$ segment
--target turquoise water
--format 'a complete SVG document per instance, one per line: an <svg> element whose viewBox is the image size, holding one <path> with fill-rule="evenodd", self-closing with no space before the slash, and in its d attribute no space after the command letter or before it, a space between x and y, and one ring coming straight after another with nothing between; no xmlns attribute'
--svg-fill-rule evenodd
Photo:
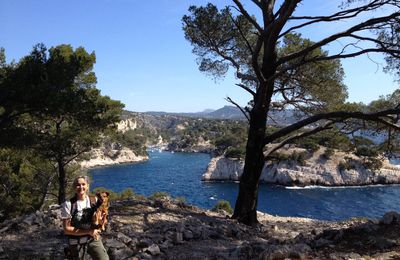
<svg viewBox="0 0 400 260"><path fill-rule="evenodd" d="M234 206L238 190L238 184L226 182L218 183L207 183L201 182L201 176L205 171L210 158L209 154L196 154L160 152L150 152L150 160L145 162L92 169L93 181L92 188L103 187L118 192L131 187L136 193L148 196L155 192L162 191L169 193L174 197L185 197L187 202L204 208L212 208L219 199L228 200ZM325 220L342 220L350 217L363 216L375 218L382 216L384 212L393 210L400 211L400 186L378 186L343 188L309 188L295 189L272 185L260 185L258 210L276 215L287 216L307 217Z"/></svg>

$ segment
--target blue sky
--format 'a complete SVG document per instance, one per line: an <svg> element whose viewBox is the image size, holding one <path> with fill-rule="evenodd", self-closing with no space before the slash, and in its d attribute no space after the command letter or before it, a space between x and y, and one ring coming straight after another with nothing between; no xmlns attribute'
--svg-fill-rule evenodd
<svg viewBox="0 0 400 260"><path fill-rule="evenodd" d="M6 49L7 61L18 60L29 53L34 45L41 42L48 47L66 43L75 47L82 46L89 52L95 51L97 59L95 70L98 80L97 86L103 94L123 102L128 110L141 112L146 111L195 112L210 108L217 109L228 104L224 99L228 96L244 106L249 99L248 95L236 86L233 76L228 75L225 80L216 82L198 71L195 57L191 52L192 47L183 37L181 19L190 5L204 5L209 1L197 0L73 0L66 1L54 0L0 0L0 46ZM346 74L345 82L349 90L349 100L366 103L382 95L391 93L398 87L391 76L381 72L382 66L373 62L367 57L343 61ZM334 7L339 1L324 1L314 0L314 5L303 4L299 8L300 12L317 12ZM335 28L328 25L319 25L303 35L316 40ZM383 62L380 56L370 56L377 63ZM231 1L215 1L221 6ZM252 5L245 1L245 5ZM333 51L336 46L331 46Z"/></svg>

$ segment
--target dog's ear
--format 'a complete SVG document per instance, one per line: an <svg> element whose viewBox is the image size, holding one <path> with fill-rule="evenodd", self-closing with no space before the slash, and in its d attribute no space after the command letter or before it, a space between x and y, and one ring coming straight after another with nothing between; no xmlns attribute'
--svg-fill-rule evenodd
<svg viewBox="0 0 400 260"><path fill-rule="evenodd" d="M110 194L109 192L105 192L107 196L108 198Z"/></svg>

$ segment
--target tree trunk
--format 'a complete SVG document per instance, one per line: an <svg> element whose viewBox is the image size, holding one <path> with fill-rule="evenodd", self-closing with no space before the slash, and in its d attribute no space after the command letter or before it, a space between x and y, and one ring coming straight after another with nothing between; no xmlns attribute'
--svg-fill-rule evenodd
<svg viewBox="0 0 400 260"><path fill-rule="evenodd" d="M58 203L61 204L65 201L66 197L66 174L64 165L62 161L63 160L57 160L58 168L58 180L59 186L58 199Z"/></svg>
<svg viewBox="0 0 400 260"><path fill-rule="evenodd" d="M238 221L247 225L255 225L258 223L257 216L257 209L258 195L259 181L265 161L263 153L265 132L266 128L266 109L264 106L260 107L255 107L250 114L250 121L246 151L245 164L243 173L240 179L239 192L232 218L237 219Z"/></svg>

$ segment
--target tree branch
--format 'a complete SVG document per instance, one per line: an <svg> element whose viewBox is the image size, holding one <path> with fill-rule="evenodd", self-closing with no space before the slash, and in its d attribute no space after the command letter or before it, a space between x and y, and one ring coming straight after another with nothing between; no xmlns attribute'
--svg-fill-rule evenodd
<svg viewBox="0 0 400 260"><path fill-rule="evenodd" d="M283 33L278 36L281 37L297 29L299 29L312 24L322 22L330 22L352 18L356 17L358 15L363 12L370 11L374 10L384 5L381 0L376 0L369 3L367 5L361 6L347 10L341 11L328 16L307 16L295 17L293 16L288 19L291 20L312 20L302 24L294 26L288 29Z"/></svg>
<svg viewBox="0 0 400 260"><path fill-rule="evenodd" d="M306 48L302 50L288 55L278 59L277 64L280 65L294 59L306 56L308 54L314 50L336 40L342 38L346 37L350 35L355 32L364 30L371 26L386 22L392 19L394 19L400 16L400 12L396 12L387 16L383 16L378 18L373 18L361 23L354 26L345 31L332 35Z"/></svg>
<svg viewBox="0 0 400 260"><path fill-rule="evenodd" d="M227 97L226 100L234 105L238 108L240 109L240 110L246 118L249 123L250 121L250 120L245 110L239 105L235 102L229 97Z"/></svg>
<svg viewBox="0 0 400 260"><path fill-rule="evenodd" d="M277 144L275 144L267 149L266 153L265 151L264 154L265 158L267 159L269 155L281 148L285 145L294 141L295 140L306 137L325 130L332 129L331 125L335 123L333 122L329 122L323 126L317 127L309 131L301 133L299 133L288 138Z"/></svg>
<svg viewBox="0 0 400 260"><path fill-rule="evenodd" d="M239 0L233 0L233 1L239 9L241 14L255 27L260 34L264 33L262 28L250 15L245 9L242 4ZM259 6L260 5L255 2L256 1L252 1L255 3Z"/></svg>
<svg viewBox="0 0 400 260"><path fill-rule="evenodd" d="M371 113L340 111L325 113L318 114L299 121L291 125L281 129L272 134L268 136L264 139L264 145L268 144L277 139L287 135L306 126L317 122L321 120L328 120L338 122L353 118L356 119L371 121L381 123L389 127L394 128L397 130L400 130L400 126L393 124L379 117L390 115L395 115L400 114L400 109L389 109L382 111Z"/></svg>

